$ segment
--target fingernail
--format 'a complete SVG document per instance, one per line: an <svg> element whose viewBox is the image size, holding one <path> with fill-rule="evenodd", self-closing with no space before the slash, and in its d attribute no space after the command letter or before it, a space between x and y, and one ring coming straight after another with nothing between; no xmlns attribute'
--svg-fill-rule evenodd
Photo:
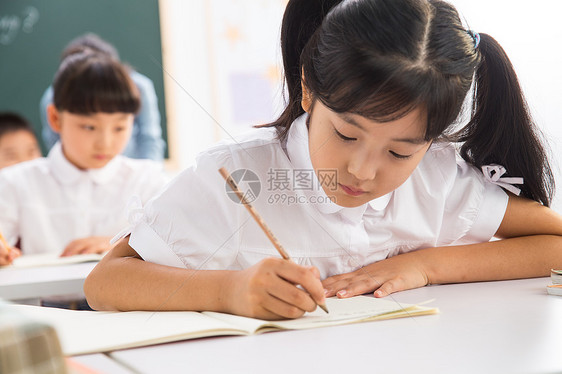
<svg viewBox="0 0 562 374"><path fill-rule="evenodd" d="M382 297L383 295L382 291L378 290L375 292L375 296L378 297Z"/></svg>
<svg viewBox="0 0 562 374"><path fill-rule="evenodd" d="M340 297L345 297L347 295L347 291L345 290L341 290L337 292L337 295Z"/></svg>
<svg viewBox="0 0 562 374"><path fill-rule="evenodd" d="M326 297L329 293L329 290L328 289L324 289L324 294Z"/></svg>

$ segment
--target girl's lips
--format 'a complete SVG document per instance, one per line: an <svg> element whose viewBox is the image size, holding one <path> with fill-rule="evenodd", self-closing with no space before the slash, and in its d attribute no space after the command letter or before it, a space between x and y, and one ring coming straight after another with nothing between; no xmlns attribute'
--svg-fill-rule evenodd
<svg viewBox="0 0 562 374"><path fill-rule="evenodd" d="M339 184L343 191L347 194L355 197L358 196L359 196L365 193L365 191L360 190L341 184Z"/></svg>

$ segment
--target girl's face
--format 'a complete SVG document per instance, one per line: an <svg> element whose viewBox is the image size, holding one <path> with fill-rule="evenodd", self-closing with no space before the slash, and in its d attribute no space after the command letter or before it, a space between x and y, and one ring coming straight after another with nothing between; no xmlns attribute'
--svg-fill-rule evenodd
<svg viewBox="0 0 562 374"><path fill-rule="evenodd" d="M334 202L343 207L357 207L397 189L409 177L422 159L431 144L424 139L426 122L423 118L424 112L418 109L413 110L407 115L395 121L380 123L355 114L339 114L332 111L317 99L311 111L311 104L303 101L303 107L309 114L309 149L313 166L318 176L319 170L333 169L337 170L337 188L322 186L327 195L335 198Z"/></svg>
<svg viewBox="0 0 562 374"><path fill-rule="evenodd" d="M0 138L0 168L2 168L26 161L41 157L41 152L34 134L26 130L18 130L6 133Z"/></svg>
<svg viewBox="0 0 562 374"><path fill-rule="evenodd" d="M51 104L48 109L49 120L54 131L59 132L64 155L67 159L79 169L95 169L104 167L117 155L123 151L131 136L134 115L127 113L96 113L92 115L81 115L63 111L59 111Z"/></svg>

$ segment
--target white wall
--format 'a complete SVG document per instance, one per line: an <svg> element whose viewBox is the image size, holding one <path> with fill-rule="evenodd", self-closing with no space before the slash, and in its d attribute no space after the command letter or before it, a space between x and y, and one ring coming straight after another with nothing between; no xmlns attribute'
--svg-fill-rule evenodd
<svg viewBox="0 0 562 374"><path fill-rule="evenodd" d="M272 121L281 107L281 60L279 52L279 33L282 16L286 0L160 0L164 63L166 67L165 80L168 110L168 127L177 133L176 138L170 140L170 150L175 161L173 169L182 169L191 163L198 152L217 140L228 138L249 130L254 125Z"/></svg>
<svg viewBox="0 0 562 374"><path fill-rule="evenodd" d="M160 0L163 25L165 62L169 77L166 83L167 97L173 113L169 113L170 125L177 136L171 140L172 153L177 153L175 170L185 168L193 159L195 154L218 139L225 138L250 128L253 124L266 122L273 119L281 104L280 87L272 82L268 92L261 86L258 99L261 104L256 110L255 116L243 123L233 111L232 104L237 100L236 95L244 95L241 88L232 84L232 76L248 73L274 80L280 71L279 32L282 13L287 0ZM562 116L562 63L560 15L562 0L515 0L511 1L451 0L472 29L490 34L500 42L513 62L533 113L538 124L548 137L552 150L557 179L561 182L559 168L562 163L562 127L558 124ZM562 211L562 193L553 205L557 211Z"/></svg>

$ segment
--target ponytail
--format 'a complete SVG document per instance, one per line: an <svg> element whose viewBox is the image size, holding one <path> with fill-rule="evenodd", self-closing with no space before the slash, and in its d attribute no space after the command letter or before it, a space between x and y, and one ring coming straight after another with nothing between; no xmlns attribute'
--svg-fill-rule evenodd
<svg viewBox="0 0 562 374"><path fill-rule="evenodd" d="M459 141L464 142L460 151L461 156L468 162L479 168L484 165L493 163L503 165L511 176L524 178L524 184L521 188L523 196L549 206L554 192L554 179L545 149L542 144L540 131L534 124L513 67L505 52L496 40L486 34L480 34L481 40L479 46L482 60L476 71L471 121L459 132Z"/></svg>
<svg viewBox="0 0 562 374"><path fill-rule="evenodd" d="M315 32L320 26L324 18L331 8L343 0L292 0L288 2L283 18L281 32L281 48L283 59L283 65L285 78L284 87L287 91L288 97L285 96L287 106L277 120L264 126L277 128L281 139L285 138L292 122L305 112L301 106L302 95L301 78L301 64L300 57L304 48Z"/></svg>

